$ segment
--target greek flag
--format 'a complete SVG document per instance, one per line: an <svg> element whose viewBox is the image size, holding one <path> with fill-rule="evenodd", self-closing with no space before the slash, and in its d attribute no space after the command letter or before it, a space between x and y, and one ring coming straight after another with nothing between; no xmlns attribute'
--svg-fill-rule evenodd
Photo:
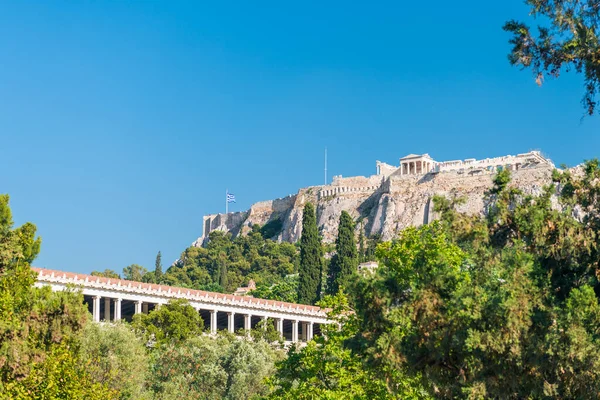
<svg viewBox="0 0 600 400"><path fill-rule="evenodd" d="M236 202L235 197L235 195L230 193L226 193L226 197L227 203L231 203L231 202L235 203Z"/></svg>

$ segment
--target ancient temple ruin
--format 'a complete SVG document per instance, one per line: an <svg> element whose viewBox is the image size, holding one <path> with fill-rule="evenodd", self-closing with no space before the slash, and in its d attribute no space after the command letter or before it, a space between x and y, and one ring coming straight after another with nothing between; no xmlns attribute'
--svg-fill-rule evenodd
<svg viewBox="0 0 600 400"><path fill-rule="evenodd" d="M324 241L328 243L335 241L341 210L348 211L367 236L378 235L385 240L391 239L400 230L408 226L416 226L430 222L436 218L432 201L435 195L450 196L460 196L466 199L459 211L474 214L484 213L486 208L484 201L485 193L492 187L494 174L501 170L511 170L511 184L522 189L527 194L538 194L543 186L550 183L554 164L537 150L525 153L482 159L471 158L463 160L437 161L428 154L410 154L399 159L399 166L377 161L375 175L344 177L337 175L328 184L300 188L297 193L283 198L255 203L246 211L224 214L212 214L204 217L203 235L194 242L195 247L205 244L210 232L216 230L229 232L234 236L250 232L254 225L263 226L268 223L281 228L273 235L273 240L296 242L301 236L303 208L308 201L316 206L318 226Z"/></svg>
<svg viewBox="0 0 600 400"><path fill-rule="evenodd" d="M506 169L514 171L524 168L535 167L541 165L539 164L553 166L551 160L545 157L538 151L529 151L531 152L479 160L472 158L461 160L455 160L438 162L431 158L429 154L415 155L417 154L410 154L404 157L400 158L400 166L394 166L378 161L376 162L377 170L377 174L386 177L393 175L397 176L416 175L422 175L430 173L451 172L463 173L468 172L472 174L489 172L494 173L499 170Z"/></svg>

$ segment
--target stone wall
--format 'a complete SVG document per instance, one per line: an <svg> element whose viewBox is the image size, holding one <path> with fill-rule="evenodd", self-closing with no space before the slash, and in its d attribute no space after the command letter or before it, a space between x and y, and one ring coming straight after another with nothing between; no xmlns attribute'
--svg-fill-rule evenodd
<svg viewBox="0 0 600 400"><path fill-rule="evenodd" d="M552 161L542 156L539 151L531 151L531 152L519 154L515 156L510 155L506 156L482 159L480 160L472 159L438 162L435 165L435 172L460 171L476 171L494 173L499 169L506 168L510 170L516 170L524 168L531 168L540 165L548 165L553 167Z"/></svg>
<svg viewBox="0 0 600 400"><path fill-rule="evenodd" d="M203 235L196 240L192 245L198 247L205 245L209 233L216 230L221 231L230 232L235 236L240 233L243 223L246 219L249 212L245 211L246 212L233 212L226 214L216 214L208 215L203 217Z"/></svg>
<svg viewBox="0 0 600 400"><path fill-rule="evenodd" d="M282 231L274 238L280 241L295 242L300 238L302 227L302 217L304 205L308 202L315 204L317 212L317 222L324 241L330 243L335 241L340 214L344 209L357 221L361 221L367 236L380 235L386 240L392 239L399 230L411 225L416 226L430 222L435 219L432 200L435 195L464 196L466 201L458 210L472 214L484 214L488 206L484 202L485 192L492 187L493 171L481 172L460 169L444 172L421 175L403 176L392 174L388 177L380 175L365 177L336 178L330 185L312 187L300 189L297 194L280 199L255 203L248 212L212 215L205 217L204 231L206 236L210 231L217 229L230 231L234 235L247 233L253 224L263 225L276 219L282 221ZM553 167L551 163L537 162L512 172L513 179L510 184L523 189L526 193L539 194L543 186L551 182L551 174ZM206 239L203 235L193 245L202 245Z"/></svg>

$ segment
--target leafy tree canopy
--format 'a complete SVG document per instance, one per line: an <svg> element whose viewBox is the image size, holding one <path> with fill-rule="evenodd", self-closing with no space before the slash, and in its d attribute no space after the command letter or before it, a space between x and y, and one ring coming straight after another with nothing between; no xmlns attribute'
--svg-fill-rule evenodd
<svg viewBox="0 0 600 400"><path fill-rule="evenodd" d="M263 299L282 301L293 303L297 303L298 281L299 283L298 274L288 275L280 281L272 285L259 285L251 294L255 297Z"/></svg>
<svg viewBox="0 0 600 400"><path fill-rule="evenodd" d="M113 270L109 269L105 269L104 271L92 271L91 274L93 276L104 277L108 278L121 279L120 275Z"/></svg>
<svg viewBox="0 0 600 400"><path fill-rule="evenodd" d="M112 324L100 324L90 323L85 326L79 338L81 357L80 363L88 372L95 382L104 382L112 389L118 391L120 399L148 399L149 395L145 388L145 383L148 378L149 357L143 345L129 325L124 323Z"/></svg>
<svg viewBox="0 0 600 400"><path fill-rule="evenodd" d="M86 322L88 314L81 295L70 291L54 292L48 287L34 288L35 275L29 266L40 250L41 239L35 237L36 229L35 225L28 223L14 230L8 195L0 195L0 393L10 399L40 399L44 398L105 399L116 398L116 393L101 382L95 382L79 362L77 335Z"/></svg>
<svg viewBox="0 0 600 400"><path fill-rule="evenodd" d="M180 342L188 338L202 334L204 327L204 323L198 311L190 306L184 299L176 299L154 310L147 314L136 314L133 319L132 325L136 331L150 343L156 343L160 344L172 342Z"/></svg>
<svg viewBox="0 0 600 400"><path fill-rule="evenodd" d="M600 14L600 8L597 0L525 0L531 9L530 14L544 22L543 26L539 26L537 34L526 24L513 20L506 23L503 28L514 36L509 40L513 46L509 59L511 64L532 69L537 83L541 85L545 76L558 77L563 69L573 69L584 76L584 96L582 102L590 116L595 112L597 103L596 95L600 87L600 44L598 39Z"/></svg>
<svg viewBox="0 0 600 400"><path fill-rule="evenodd" d="M171 344L159 349L153 368L153 373L149 383L152 390L158 398L166 400L191 399L220 399L243 400L266 394L269 390L263 380L274 371L274 363L282 357L281 353L274 350L265 341L252 341L225 334L213 338L206 336L192 337L178 344Z"/></svg>
<svg viewBox="0 0 600 400"><path fill-rule="evenodd" d="M132 264L127 266L123 269L123 275L124 279L133 281L137 281L139 282L143 281L144 277L148 272L148 270L142 266L136 264Z"/></svg>

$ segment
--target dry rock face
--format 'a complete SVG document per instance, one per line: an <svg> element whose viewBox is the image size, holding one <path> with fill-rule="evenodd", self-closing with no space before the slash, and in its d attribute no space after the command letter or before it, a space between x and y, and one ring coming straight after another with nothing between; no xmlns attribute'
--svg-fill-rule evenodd
<svg viewBox="0 0 600 400"><path fill-rule="evenodd" d="M468 160L467 167L457 164L456 169L448 169L448 163L436 163L427 154L421 170L419 164L404 166L404 159L419 160L418 156L412 155L402 159L400 167L394 167L378 162L378 174L368 177L334 178L331 184L300 189L297 194L280 199L256 203L246 212L209 215L204 217L203 235L192 244L199 247L205 244L209 233L214 230L230 231L234 236L247 233L255 223L261 226L271 224L279 229L273 239L280 241L295 242L299 240L302 228L302 214L305 203L312 202L316 207L318 225L325 243L335 242L340 214L345 210L358 222L357 231L362 224L366 236L380 235L385 241L394 238L400 230L409 226L418 226L430 222L436 218L433 211L433 196L438 195L464 197L467 201L459 206L459 211L471 214L482 214L486 213L485 194L493 185L493 178L499 167L511 170L512 179L510 185L519 188L528 194L540 194L544 185L551 184L551 175L555 165L535 152L526 154L479 161ZM503 160L512 157L504 166L494 160ZM479 167L477 162L481 162L486 168Z"/></svg>

